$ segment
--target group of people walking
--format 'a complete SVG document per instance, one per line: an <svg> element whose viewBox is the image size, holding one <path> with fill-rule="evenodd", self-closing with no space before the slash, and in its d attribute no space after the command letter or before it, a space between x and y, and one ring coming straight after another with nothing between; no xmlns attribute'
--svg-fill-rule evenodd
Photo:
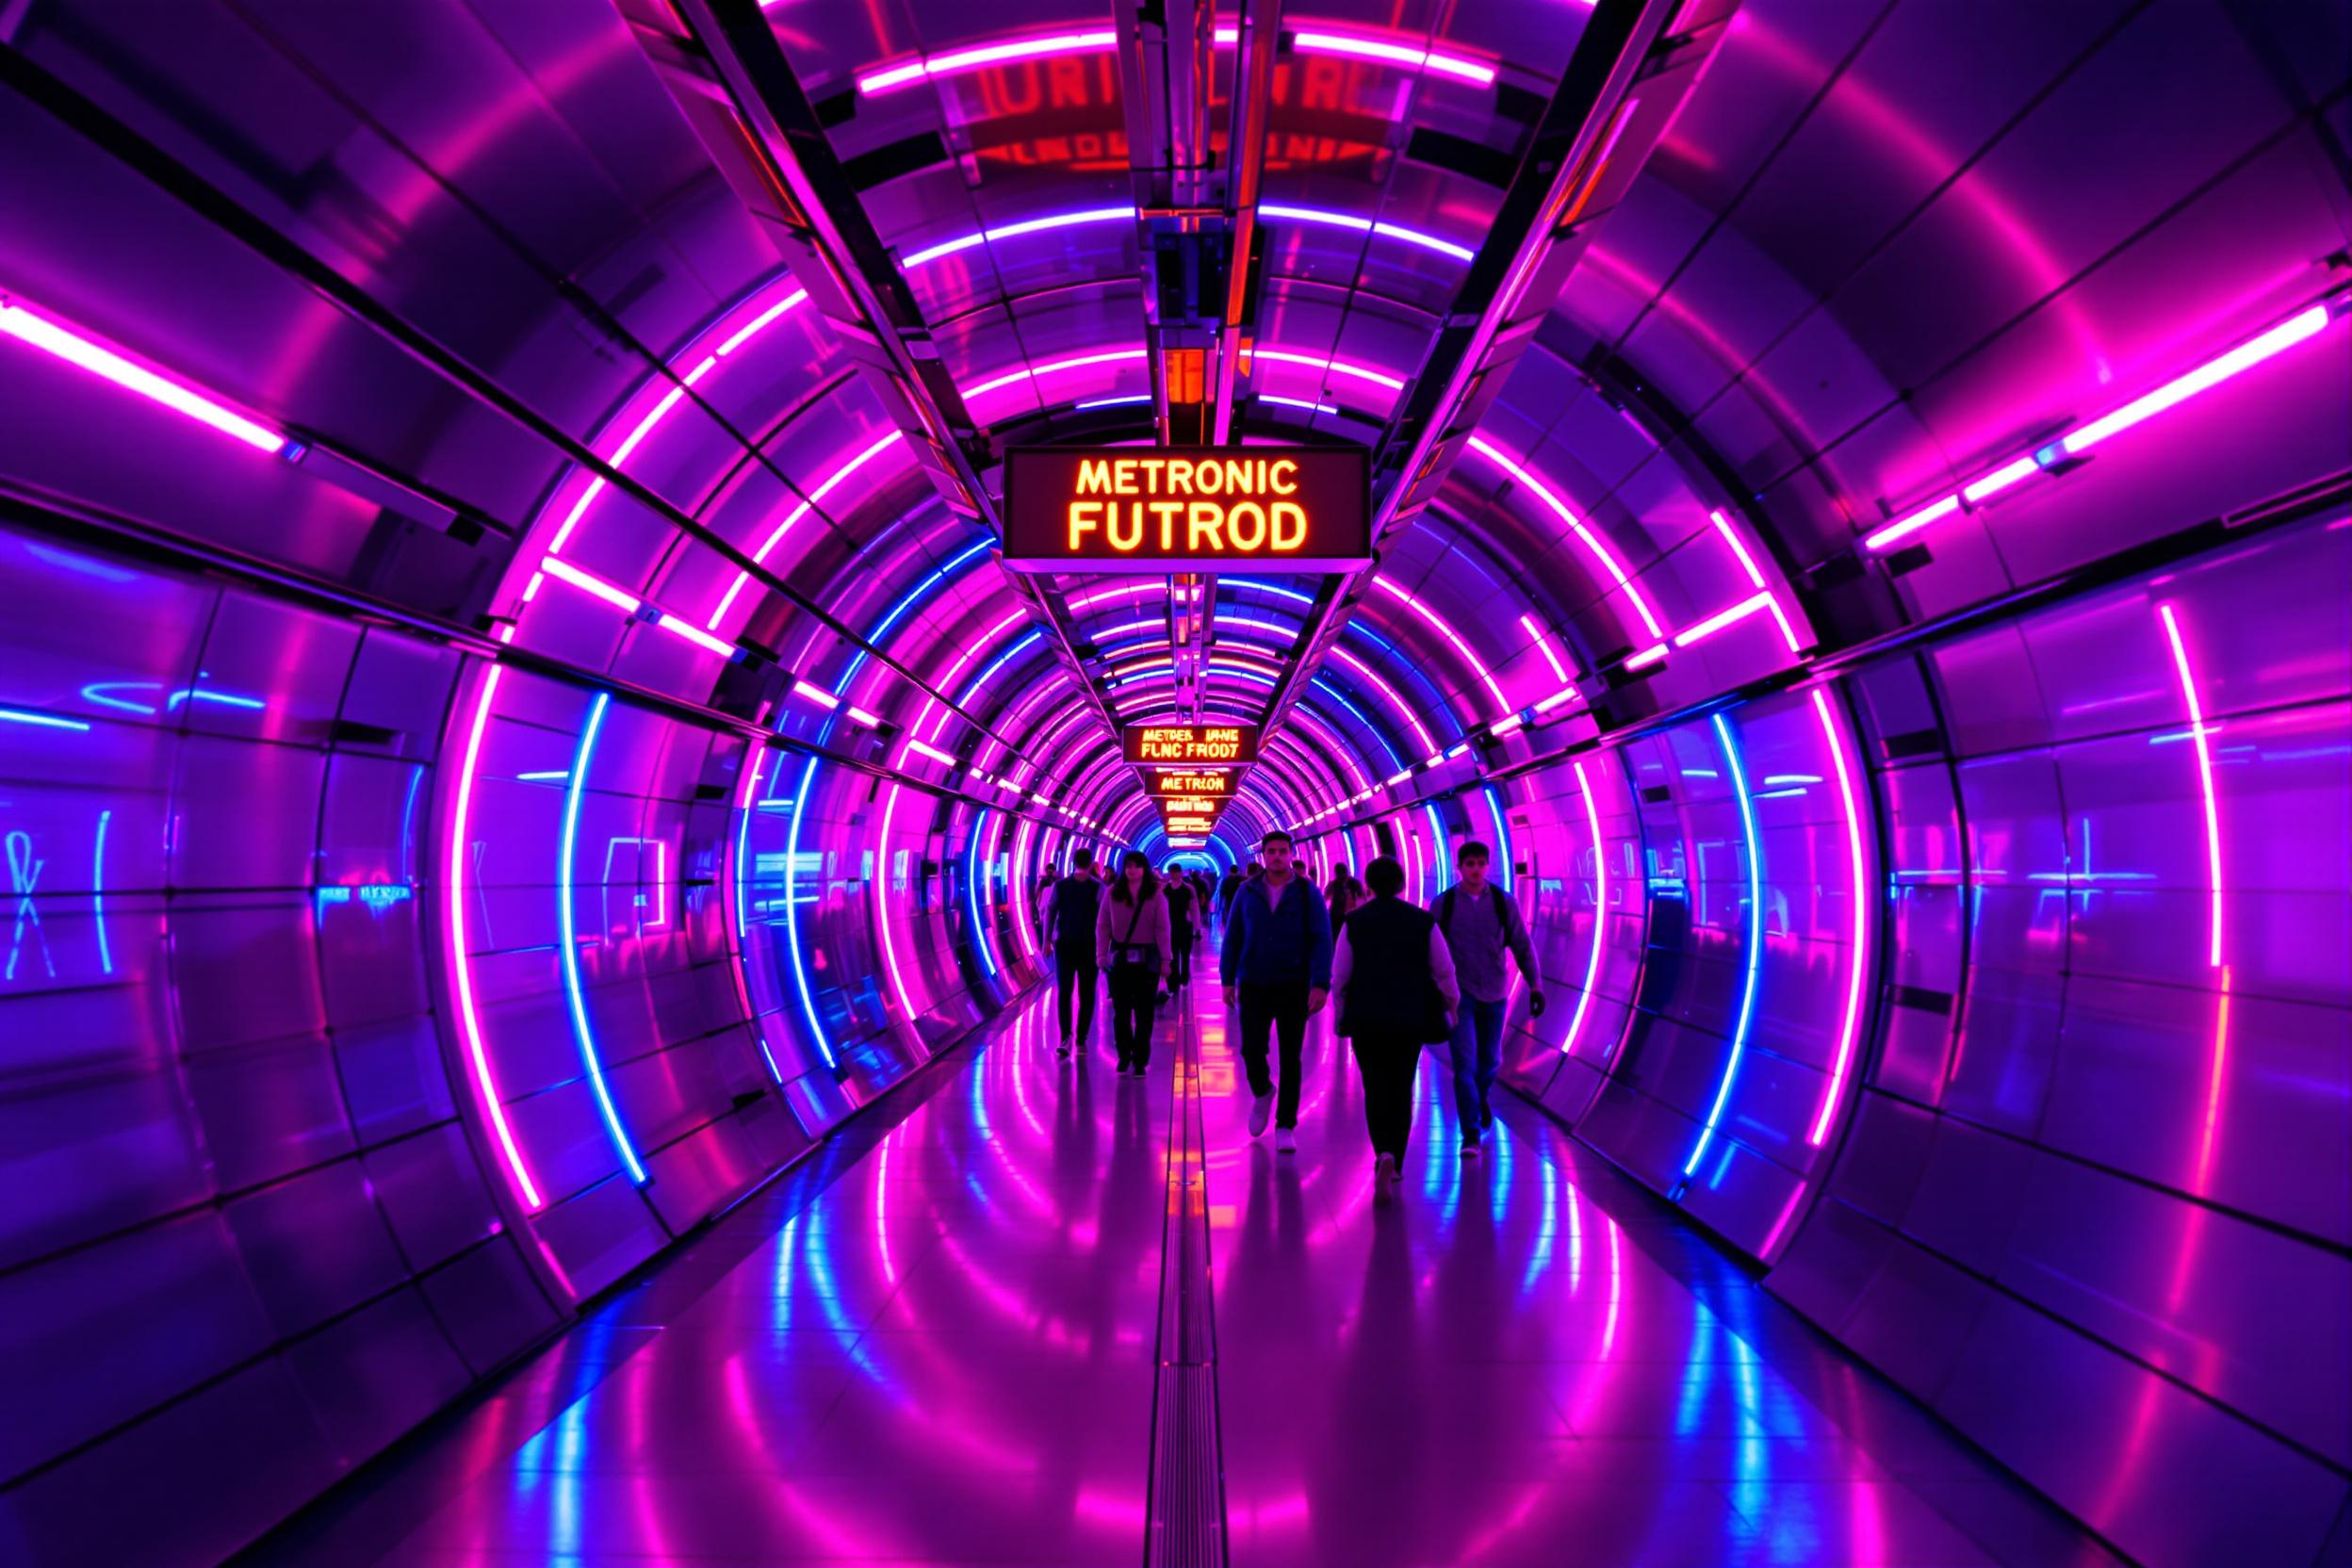
<svg viewBox="0 0 2352 1568"><path fill-rule="evenodd" d="M1189 979L1189 951L1212 915L1224 923L1219 962L1224 1004L1237 1021L1239 1051L1252 1101L1248 1122L1253 1138L1273 1125L1278 1152L1296 1151L1307 1020L1329 1005L1336 1008L1334 1034L1348 1039L1363 1080L1367 1134L1376 1157L1375 1200L1386 1203L1397 1190L1411 1126L1414 1078L1426 1045L1446 1043L1463 1159L1476 1160L1494 1119L1490 1095L1499 1069L1511 959L1530 986L1530 1010L1540 1016L1545 1005L1528 930L1517 904L1490 876L1493 854L1482 841L1465 841L1457 853L1458 880L1424 909L1403 899L1405 868L1387 855L1368 862L1361 884L1343 867L1321 889L1297 861L1292 836L1277 828L1262 838L1257 863L1216 884L1172 866L1158 877L1141 852L1129 852L1107 890L1095 875L1089 850L1075 851L1072 873L1053 884L1045 921L1055 946L1061 1056L1071 1054L1073 1000L1078 1041L1090 1037L1096 975L1108 975L1119 1072L1140 1075L1148 1062L1154 1008Z"/></svg>
<svg viewBox="0 0 2352 1568"><path fill-rule="evenodd" d="M1173 864L1156 874L1141 851L1129 851L1107 888L1098 874L1090 848L1074 850L1070 872L1048 886L1040 917L1055 956L1060 1058L1070 1058L1075 1045L1091 1042L1099 982L1108 990L1119 1074L1141 1077L1148 1067L1154 1014L1190 980L1191 957L1208 905L1209 878Z"/></svg>

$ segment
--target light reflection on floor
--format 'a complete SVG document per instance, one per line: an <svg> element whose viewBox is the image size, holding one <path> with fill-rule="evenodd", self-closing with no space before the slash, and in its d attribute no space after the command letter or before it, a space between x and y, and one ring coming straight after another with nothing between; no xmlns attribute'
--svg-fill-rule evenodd
<svg viewBox="0 0 2352 1568"><path fill-rule="evenodd" d="M1050 992L1029 997L855 1163L786 1180L748 1203L436 1438L404 1446L261 1560L420 1564L873 1561L1117 1564L1141 1560L1175 1027L1198 1029L1206 1107L1218 1387L1231 1557L1234 1565L2098 1561L2099 1554L1874 1378L1855 1368L1658 1206L1524 1105L1502 1102L1482 1161L1464 1163L1443 1077L1425 1060L1402 1202L1376 1208L1355 1069L1320 1019L1311 1027L1298 1152L1247 1135L1248 1095L1209 970L1172 1011L1145 1083L1112 1074L1104 1018L1090 1059L1054 1059Z"/></svg>

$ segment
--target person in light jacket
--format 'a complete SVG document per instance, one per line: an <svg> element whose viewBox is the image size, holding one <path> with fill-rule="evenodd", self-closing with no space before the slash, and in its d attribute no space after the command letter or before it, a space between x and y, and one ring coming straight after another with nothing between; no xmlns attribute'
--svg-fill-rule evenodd
<svg viewBox="0 0 2352 1568"><path fill-rule="evenodd" d="M1158 989L1172 961L1169 910L1145 854L1130 850L1122 859L1121 874L1099 906L1094 948L1097 964L1107 974L1119 1072L1141 1077L1147 1068Z"/></svg>
<svg viewBox="0 0 2352 1568"><path fill-rule="evenodd" d="M1401 898L1406 874L1397 859L1380 856L1367 864L1364 880L1371 897L1352 910L1341 927L1333 955L1331 1004L1338 1015L1337 1033L1349 1037L1364 1083L1366 1127L1376 1155L1375 1201L1386 1204L1397 1190L1413 1116L1413 1082L1424 1045L1451 1027L1461 1008L1462 995L1448 944L1433 916Z"/></svg>

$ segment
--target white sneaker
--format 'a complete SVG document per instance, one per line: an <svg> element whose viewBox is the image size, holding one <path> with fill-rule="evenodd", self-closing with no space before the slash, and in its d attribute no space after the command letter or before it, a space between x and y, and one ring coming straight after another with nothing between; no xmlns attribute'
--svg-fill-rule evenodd
<svg viewBox="0 0 2352 1568"><path fill-rule="evenodd" d="M1250 1135L1254 1137L1263 1134L1270 1119L1274 1103L1274 1095L1270 1093L1255 1097L1249 1122Z"/></svg>
<svg viewBox="0 0 2352 1568"><path fill-rule="evenodd" d="M1284 1153L1295 1153L1297 1150L1297 1135L1295 1127L1284 1127L1277 1128L1276 1146L1279 1152Z"/></svg>
<svg viewBox="0 0 2352 1568"><path fill-rule="evenodd" d="M1466 1162L1475 1162L1480 1158L1480 1145L1478 1139L1473 1138L1463 1140L1461 1152L1461 1158Z"/></svg>

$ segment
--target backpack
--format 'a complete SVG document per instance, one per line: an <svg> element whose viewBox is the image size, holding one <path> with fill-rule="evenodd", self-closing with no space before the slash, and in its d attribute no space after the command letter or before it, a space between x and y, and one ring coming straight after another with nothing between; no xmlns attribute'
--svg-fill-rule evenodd
<svg viewBox="0 0 2352 1568"><path fill-rule="evenodd" d="M1054 947L1057 954L1074 956L1082 953L1091 962L1102 885L1091 876L1072 874L1056 883L1054 895Z"/></svg>
<svg viewBox="0 0 2352 1568"><path fill-rule="evenodd" d="M1488 889L1498 928L1508 940L1509 920L1506 896L1500 885L1490 883ZM1440 928L1446 931L1450 940L1450 923L1454 911L1459 885L1447 889L1440 897L1437 918Z"/></svg>

